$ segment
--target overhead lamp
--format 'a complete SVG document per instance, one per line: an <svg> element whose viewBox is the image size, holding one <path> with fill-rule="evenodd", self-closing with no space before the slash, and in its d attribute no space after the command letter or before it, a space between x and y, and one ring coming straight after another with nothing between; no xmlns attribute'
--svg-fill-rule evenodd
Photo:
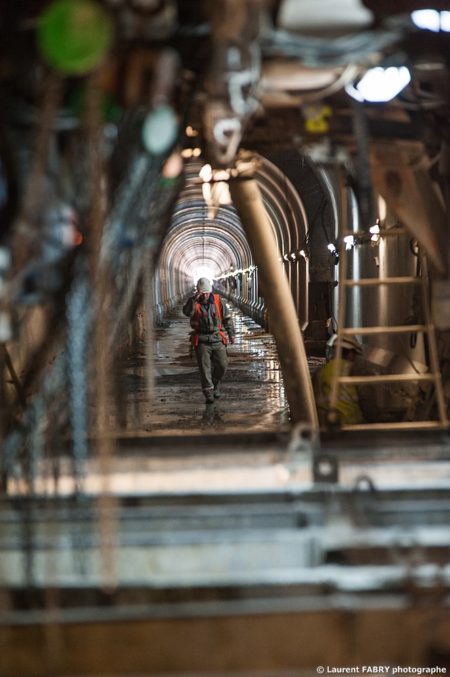
<svg viewBox="0 0 450 677"><path fill-rule="evenodd" d="M450 32L450 11L441 11L440 15L441 23L441 31L448 32Z"/></svg>
<svg viewBox="0 0 450 677"><path fill-rule="evenodd" d="M199 172L199 177L205 182L224 182L230 180L230 171L226 170L213 170L211 164L208 163L203 165Z"/></svg>
<svg viewBox="0 0 450 677"><path fill-rule="evenodd" d="M212 179L213 174L212 172L212 168L210 164L204 164L200 170L199 173L200 178L205 182L210 182Z"/></svg>
<svg viewBox="0 0 450 677"><path fill-rule="evenodd" d="M345 245L345 249L348 250L352 249L355 245L356 241L355 242L355 237L352 235L348 235L343 238Z"/></svg>
<svg viewBox="0 0 450 677"><path fill-rule="evenodd" d="M371 241L377 243L380 239L380 228L379 224L375 224L369 228L369 232L371 233Z"/></svg>
<svg viewBox="0 0 450 677"><path fill-rule="evenodd" d="M327 246L327 249L332 253L336 252L336 247L333 243L329 243Z"/></svg>
<svg viewBox="0 0 450 677"><path fill-rule="evenodd" d="M418 10L411 13L411 18L416 27L434 32L438 32L442 31L446 32L450 32L450 11L438 11L434 9L421 9L423 10Z"/></svg>
<svg viewBox="0 0 450 677"><path fill-rule="evenodd" d="M200 156L202 152L201 148L197 147L193 148L184 148L181 152L182 157L189 159L189 158L196 157L200 157Z"/></svg>
<svg viewBox="0 0 450 677"><path fill-rule="evenodd" d="M194 129L191 125L188 125L185 130L186 136L189 137L195 137L199 135L198 131Z"/></svg>
<svg viewBox="0 0 450 677"><path fill-rule="evenodd" d="M224 181L228 181L230 178L230 171L226 170L215 170L213 174L214 181L218 181L219 182Z"/></svg>
<svg viewBox="0 0 450 677"><path fill-rule="evenodd" d="M376 67L368 70L356 85L348 85L344 88L348 94L357 101L379 103L391 101L408 85L411 80L411 75L409 69L405 66L397 67L391 66L386 68L380 67Z"/></svg>
<svg viewBox="0 0 450 677"><path fill-rule="evenodd" d="M200 170L199 175L203 182L202 187L203 198L210 209L209 214L209 218L215 218L218 206L231 205L232 202L227 181L230 173L224 170L214 171L210 164L204 164Z"/></svg>

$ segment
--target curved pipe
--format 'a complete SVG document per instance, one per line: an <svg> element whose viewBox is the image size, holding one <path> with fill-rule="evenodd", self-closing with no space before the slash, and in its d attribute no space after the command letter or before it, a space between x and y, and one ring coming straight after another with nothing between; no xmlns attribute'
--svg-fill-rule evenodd
<svg viewBox="0 0 450 677"><path fill-rule="evenodd" d="M262 279L264 295L269 313L270 327L275 339L293 423L305 421L314 429L318 431L318 420L310 374L301 332L297 322L293 322L296 312L287 279L277 256L276 243L256 180L251 178L231 182L230 189L233 201L238 210L245 228Z"/></svg>

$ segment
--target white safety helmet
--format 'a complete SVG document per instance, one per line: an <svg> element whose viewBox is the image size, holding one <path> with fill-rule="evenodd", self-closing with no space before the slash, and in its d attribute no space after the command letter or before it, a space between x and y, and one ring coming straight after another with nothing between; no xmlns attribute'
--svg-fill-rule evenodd
<svg viewBox="0 0 450 677"><path fill-rule="evenodd" d="M360 343L356 338L349 336L343 336L341 342L342 348L349 350L354 350L357 354L362 355L362 347ZM338 336L337 334L333 334L327 343L327 348L331 353L335 348Z"/></svg>
<svg viewBox="0 0 450 677"><path fill-rule="evenodd" d="M205 277L201 277L197 282L197 290L200 292L204 293L208 293L212 292L212 281Z"/></svg>

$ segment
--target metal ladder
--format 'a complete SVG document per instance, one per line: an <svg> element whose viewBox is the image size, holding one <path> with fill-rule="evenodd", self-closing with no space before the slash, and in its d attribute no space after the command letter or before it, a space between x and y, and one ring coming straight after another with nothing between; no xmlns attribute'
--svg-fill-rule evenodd
<svg viewBox="0 0 450 677"><path fill-rule="evenodd" d="M340 277L338 323L338 337L336 341L336 356L337 367L335 371L330 394L330 413L336 411L340 384L365 385L374 385L390 383L427 381L434 383L438 420L421 420L398 422L347 424L341 426L342 430L414 430L447 429L449 425L446 408L438 357L435 330L429 304L427 265L425 257L421 254L421 275L380 278L365 278L358 280L347 279L348 264L346 247L342 244L340 250ZM427 337L430 371L422 374L399 374L356 376L342 376L339 372L339 367L342 363L342 341L343 337L365 336L379 334L398 334L411 332L422 333ZM346 315L347 291L348 287L373 287L383 285L421 285L424 324L417 324L390 326L348 327L344 326ZM359 233L347 233L357 237ZM396 229L396 235L401 232Z"/></svg>

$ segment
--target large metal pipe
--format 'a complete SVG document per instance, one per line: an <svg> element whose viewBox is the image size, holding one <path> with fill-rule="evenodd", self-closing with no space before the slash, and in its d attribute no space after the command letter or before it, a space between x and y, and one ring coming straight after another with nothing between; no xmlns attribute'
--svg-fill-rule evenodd
<svg viewBox="0 0 450 677"><path fill-rule="evenodd" d="M372 149L372 170L375 188L385 201L390 209L397 216L423 248L435 270L442 275L449 275L448 248L448 226L443 197L435 182L431 180L428 166L425 160L426 154L423 144L415 142L402 142L398 141L394 143L377 142Z"/></svg>
<svg viewBox="0 0 450 677"><path fill-rule="evenodd" d="M230 182L230 194L243 224L258 271L269 317L270 329L275 339L287 397L293 422L307 421L313 429L318 429L318 422L312 385L305 349L289 284L279 259L279 252L274 232L264 206L261 194L256 180L252 178L241 178Z"/></svg>

